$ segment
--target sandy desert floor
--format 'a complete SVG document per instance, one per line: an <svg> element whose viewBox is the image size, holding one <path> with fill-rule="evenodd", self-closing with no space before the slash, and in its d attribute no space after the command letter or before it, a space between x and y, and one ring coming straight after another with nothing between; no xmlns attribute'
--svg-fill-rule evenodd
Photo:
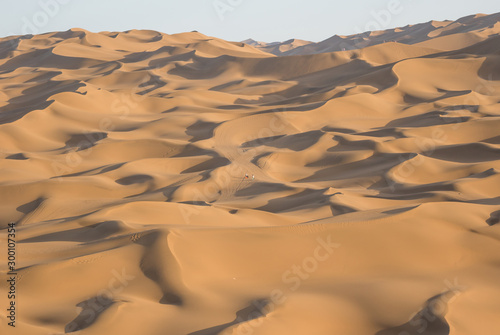
<svg viewBox="0 0 500 335"><path fill-rule="evenodd" d="M339 335L500 335L500 50L500 24L496 18L478 16L467 19L483 26L433 22L412 31L413 40L383 42L379 32L362 49L330 50L310 44L285 47L290 56L276 56L262 47L220 40L195 32L172 35L136 30L118 33L93 33L80 29L40 35L11 37L0 40L0 211L2 279L7 277L7 232L10 221L16 223L16 329L8 326L7 280L0 282L1 334L87 334L204 335L227 334L254 335L282 334ZM398 29L385 33L397 41Z"/></svg>

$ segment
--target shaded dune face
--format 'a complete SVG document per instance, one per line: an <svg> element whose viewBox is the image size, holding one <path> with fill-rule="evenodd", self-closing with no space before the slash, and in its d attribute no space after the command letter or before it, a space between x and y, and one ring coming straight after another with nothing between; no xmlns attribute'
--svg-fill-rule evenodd
<svg viewBox="0 0 500 335"><path fill-rule="evenodd" d="M147 30L97 34L79 30L0 40L0 226L4 242L9 221L17 224L17 284L19 311L17 319L19 334L321 334L434 335L497 334L500 305L499 270L500 222L500 50L495 16L465 18L453 26L435 23L415 29L402 43L372 43L361 49L306 52L279 58L265 50L286 53L314 46L298 40L266 48L224 41L197 33L169 35ZM0 294L6 296L7 284L0 283ZM2 322L1 334L11 330Z"/></svg>

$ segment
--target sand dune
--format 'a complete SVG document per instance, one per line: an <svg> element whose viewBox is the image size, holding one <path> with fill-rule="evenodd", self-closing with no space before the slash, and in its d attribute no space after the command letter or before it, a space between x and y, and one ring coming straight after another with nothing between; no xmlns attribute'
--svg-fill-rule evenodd
<svg viewBox="0 0 500 335"><path fill-rule="evenodd" d="M275 42L271 43L259 42L250 39L243 42L262 50L278 56L302 55L360 49L370 46L391 42L406 44L416 44L423 47L447 51L464 48L475 44L499 33L500 29L500 13L488 15L480 14L468 16L455 21L432 21L424 23L379 31L370 31L348 36L342 36L336 35L323 41L316 43L298 40L291 40L283 42Z"/></svg>
<svg viewBox="0 0 500 335"><path fill-rule="evenodd" d="M244 43L253 46L261 50L278 56L282 56L292 52L294 49L308 45L313 44L312 42L298 39L292 39L282 42L275 42L269 43L256 41L252 39L248 39L242 42Z"/></svg>
<svg viewBox="0 0 500 335"><path fill-rule="evenodd" d="M294 40L279 44L229 42L194 32L172 35L140 30L94 33L79 29L33 36L15 36L0 40L0 222L2 246L6 245L8 222L17 223L17 326L13 333L4 307L0 314L2 334L258 334L441 335L498 334L500 305L500 108L500 74L499 14L488 16L472 16L453 22L435 22L350 37L335 37L317 44ZM7 281L0 284L2 306L7 306ZM363 41L363 47L340 49L342 44ZM1 254L2 273L6 275L7 259Z"/></svg>

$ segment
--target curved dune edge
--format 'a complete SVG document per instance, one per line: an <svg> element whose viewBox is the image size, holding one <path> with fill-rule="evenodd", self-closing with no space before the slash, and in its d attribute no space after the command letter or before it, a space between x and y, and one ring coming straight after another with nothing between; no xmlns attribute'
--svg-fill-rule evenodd
<svg viewBox="0 0 500 335"><path fill-rule="evenodd" d="M379 335L424 334L490 334L498 325L499 302L500 182L500 48L497 25L491 17L477 16L455 24L434 22L418 28L426 34L406 43L386 42L348 51L312 52L312 44L297 40L265 49L263 45L228 42L195 32L173 35L137 30L120 33L93 33L80 29L0 40L0 225L4 244L8 222L17 222L17 284L19 308L16 331L20 334L375 334ZM2 310L0 330L8 333L6 312ZM6 296L6 282L1 282L0 295ZM268 52L291 54L283 58ZM1 257L3 275L7 260Z"/></svg>

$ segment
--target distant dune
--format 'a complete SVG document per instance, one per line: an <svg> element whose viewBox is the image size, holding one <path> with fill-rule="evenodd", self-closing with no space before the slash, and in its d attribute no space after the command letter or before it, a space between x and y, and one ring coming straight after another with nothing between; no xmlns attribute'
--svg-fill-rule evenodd
<svg viewBox="0 0 500 335"><path fill-rule="evenodd" d="M366 335L495 335L499 333L500 291L500 14L470 16L454 22L434 22L351 36L336 36L319 43L295 40L270 44L255 41L229 42L195 32L170 35L145 30L93 33L80 29L38 35L14 36L0 39L0 210L2 278L7 277L7 230L9 222L16 223L17 312L16 329L7 326L9 283L1 280L1 334L117 334Z"/></svg>
<svg viewBox="0 0 500 335"><path fill-rule="evenodd" d="M296 40L290 40L282 43L278 42L269 43L253 41L249 39L244 42L264 51L280 56L285 55L303 55L359 49L388 42L395 42L434 48L439 50L450 51L473 45L490 37L496 35L500 32L500 13L489 15L480 14L468 16L455 21L430 21L430 22L381 31L371 31L349 36L334 36L318 43L309 42ZM282 49L274 47L280 45Z"/></svg>

